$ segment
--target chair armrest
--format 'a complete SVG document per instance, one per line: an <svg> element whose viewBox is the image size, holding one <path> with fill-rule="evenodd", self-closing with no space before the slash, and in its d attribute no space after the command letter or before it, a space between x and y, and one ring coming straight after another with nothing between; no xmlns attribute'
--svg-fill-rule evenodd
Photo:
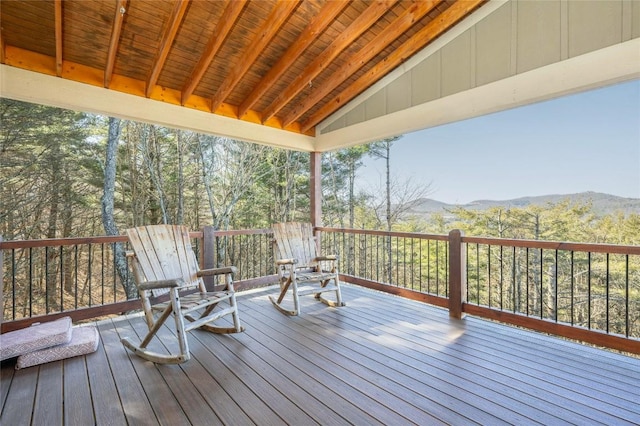
<svg viewBox="0 0 640 426"><path fill-rule="evenodd" d="M339 256L335 255L328 255L326 256L319 256L315 258L314 257L314 261L337 261L339 258Z"/></svg>
<svg viewBox="0 0 640 426"><path fill-rule="evenodd" d="M223 267L207 269L201 270L197 272L197 276L199 277L216 275L229 274L233 274L237 273L237 268L234 266L230 266L228 267Z"/></svg>
<svg viewBox="0 0 640 426"><path fill-rule="evenodd" d="M170 279L168 280L149 281L142 283L138 286L140 290L150 290L166 288L173 288L181 286L183 283L183 279Z"/></svg>
<svg viewBox="0 0 640 426"><path fill-rule="evenodd" d="M276 261L276 265L294 265L298 263L298 260L293 258L289 258L291 259L277 259Z"/></svg>

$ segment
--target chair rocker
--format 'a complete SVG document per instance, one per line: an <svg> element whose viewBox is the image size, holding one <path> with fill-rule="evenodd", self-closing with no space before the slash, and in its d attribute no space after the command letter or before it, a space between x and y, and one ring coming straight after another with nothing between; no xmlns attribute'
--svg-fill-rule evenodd
<svg viewBox="0 0 640 426"><path fill-rule="evenodd" d="M290 222L290 223L273 224L275 263L279 279L280 291L277 299L270 295L270 300L276 308L285 314L293 316L300 314L299 296L313 293L315 298L328 305L334 307L345 306L341 294L338 267L338 257L334 255L323 256L318 255L316 239L309 223ZM283 302L289 290L291 290L293 301L293 309L288 309L283 306ZM335 300L326 299L322 293L335 292Z"/></svg>
<svg viewBox="0 0 640 426"><path fill-rule="evenodd" d="M234 266L203 270L200 270L195 254L192 249L188 230L185 226L154 225L128 229L127 232L132 250L128 255L132 261L132 266L149 331L140 344L136 345L126 338L121 339L124 346L146 360L162 364L175 364L184 362L190 359L190 355L186 332L197 328L215 333L234 333L243 331L239 318L232 277L236 270ZM180 354L162 354L148 350L147 346L165 322L172 315L174 319ZM211 276L224 286L221 291L208 292L202 278L206 276ZM211 324L227 315L232 315L233 326L219 326ZM157 299L165 301L156 304ZM219 305L220 309L214 310Z"/></svg>

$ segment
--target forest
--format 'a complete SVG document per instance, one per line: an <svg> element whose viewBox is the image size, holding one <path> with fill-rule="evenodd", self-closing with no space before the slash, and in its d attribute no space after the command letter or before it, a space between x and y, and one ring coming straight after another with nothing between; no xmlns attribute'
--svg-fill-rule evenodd
<svg viewBox="0 0 640 426"><path fill-rule="evenodd" d="M77 237L122 233L127 227L159 223L184 224L194 230L208 225L220 230L269 228L271 223L292 220L309 220L309 157L307 153L291 151L185 131L2 99L0 106L2 129L0 141L0 234L5 240ZM542 207L535 206L519 209L492 208L484 211L452 210L454 221L435 214L429 221L406 214L412 201L429 195L431 184L411 181L400 182L388 173L381 180L383 188L357 189L358 170L367 156L389 164L393 161L390 148L398 137L322 154L322 218L324 226L446 234L455 227L469 235L507 238L640 245L640 214L595 215L588 204L573 205L566 201Z"/></svg>

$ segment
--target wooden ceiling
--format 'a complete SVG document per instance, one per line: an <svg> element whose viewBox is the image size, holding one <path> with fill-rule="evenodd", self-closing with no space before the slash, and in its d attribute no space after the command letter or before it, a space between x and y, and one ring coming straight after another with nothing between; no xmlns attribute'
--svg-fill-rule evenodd
<svg viewBox="0 0 640 426"><path fill-rule="evenodd" d="M0 61L4 64L105 88L313 136L316 125L437 38L482 4L484 0L399 0L359 1L287 0L223 1L219 0L2 0L0 8Z"/></svg>

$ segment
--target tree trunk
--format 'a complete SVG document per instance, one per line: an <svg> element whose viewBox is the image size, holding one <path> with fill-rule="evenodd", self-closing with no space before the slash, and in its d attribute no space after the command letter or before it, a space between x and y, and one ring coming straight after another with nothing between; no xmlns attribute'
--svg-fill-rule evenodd
<svg viewBox="0 0 640 426"><path fill-rule="evenodd" d="M102 220L106 235L120 235L115 221L114 210L117 147L120 136L120 119L109 117L109 123L107 145L104 172L104 178L103 193L101 201ZM114 249L115 265L126 295L127 299L133 299L138 297L138 292L136 287L131 281L129 277L126 258L124 249L122 243L115 243L113 249Z"/></svg>
<svg viewBox="0 0 640 426"><path fill-rule="evenodd" d="M176 218L176 224L183 224L184 220L184 173L183 132L178 130L177 135L177 143L178 165L178 179L177 186L178 194Z"/></svg>
<svg viewBox="0 0 640 426"><path fill-rule="evenodd" d="M61 161L60 148L58 141L53 141L50 148L51 152L50 159L51 163L50 190L50 207L47 231L47 238L56 238L59 212L60 196L58 189L58 183L61 174L60 161ZM53 248L46 250L46 298L47 300L46 307L47 314L51 310L59 310L57 285L58 283L58 257L60 254Z"/></svg>
<svg viewBox="0 0 640 426"><path fill-rule="evenodd" d="M386 217L387 231L391 232L392 225L391 206L391 186L390 163L390 155L391 141L385 141L385 148L386 152L385 156L386 166ZM392 251L391 236L387 236L387 277L388 283L392 283Z"/></svg>

